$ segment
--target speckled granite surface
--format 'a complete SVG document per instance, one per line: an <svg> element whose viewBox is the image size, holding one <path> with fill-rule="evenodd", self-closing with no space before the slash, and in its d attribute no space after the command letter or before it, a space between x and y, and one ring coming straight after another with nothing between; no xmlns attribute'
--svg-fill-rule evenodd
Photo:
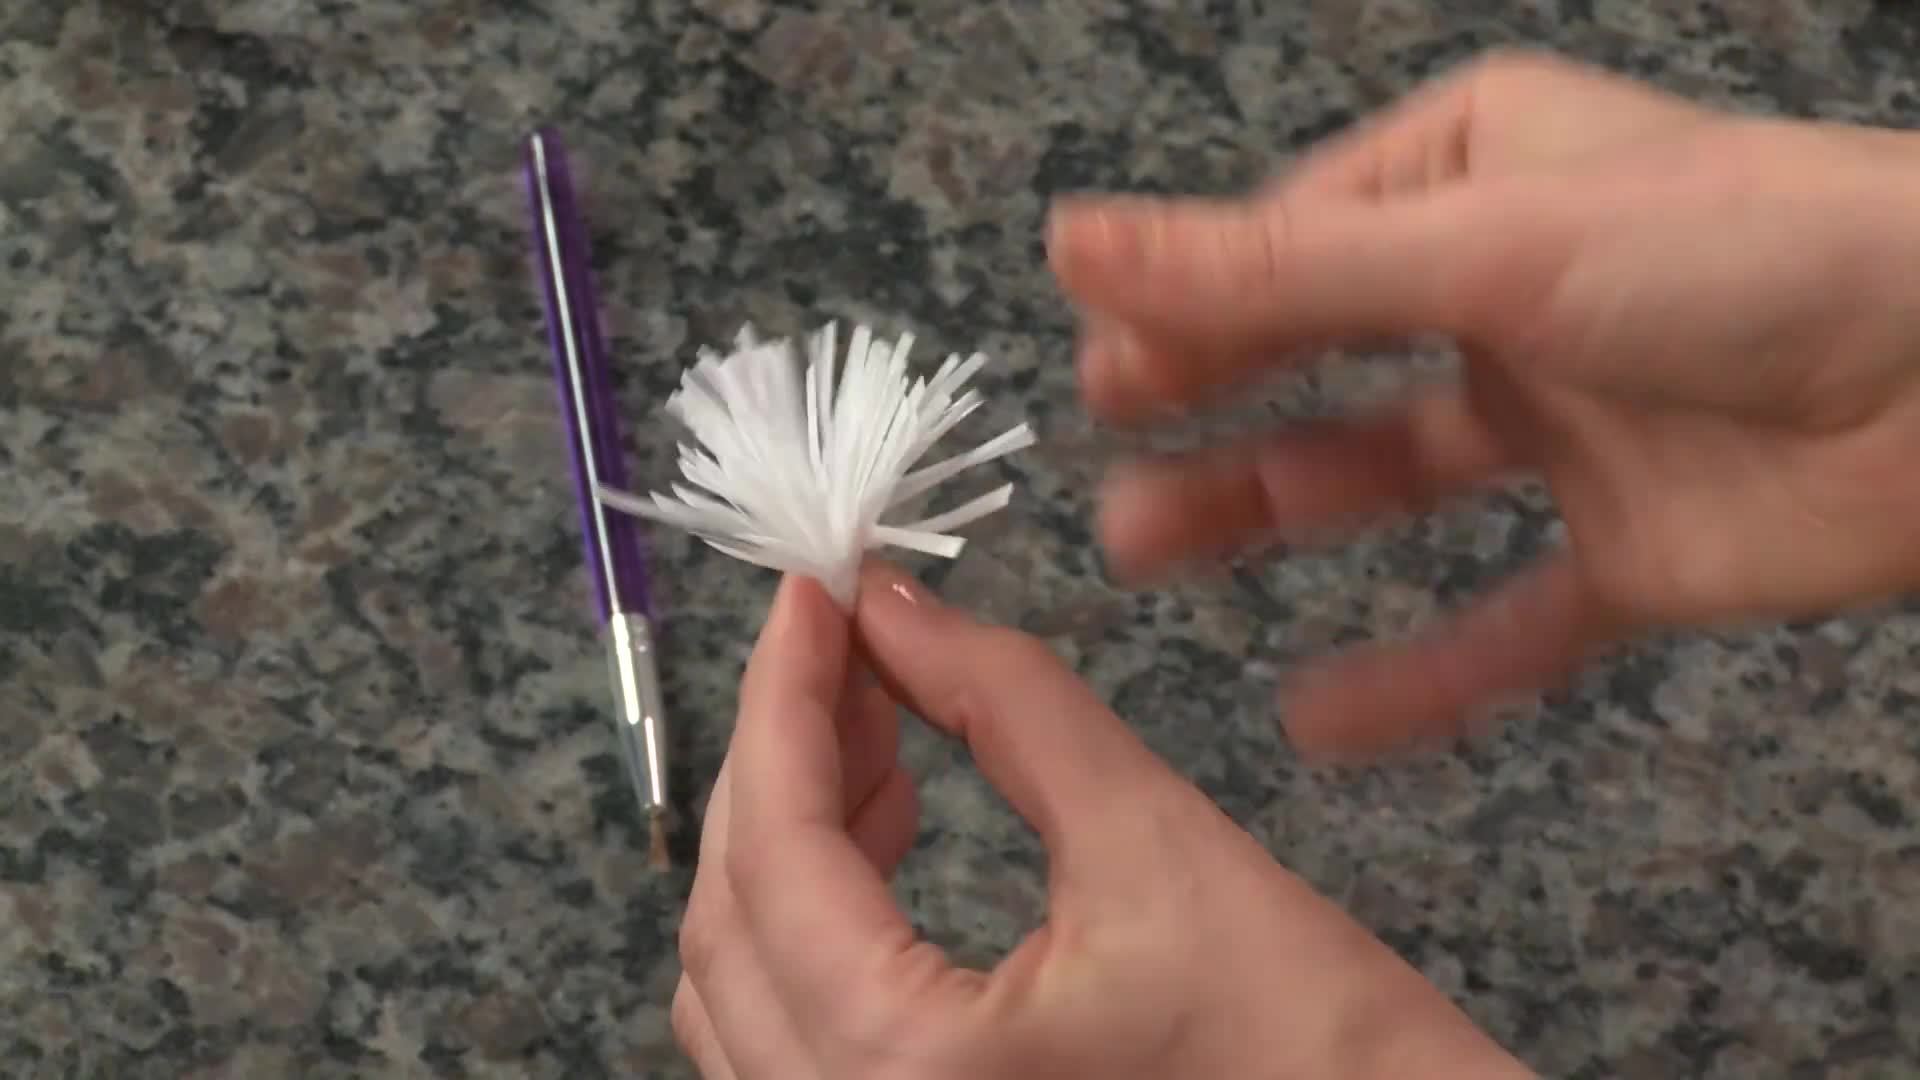
<svg viewBox="0 0 1920 1080"><path fill-rule="evenodd" d="M1067 318L1040 268L1037 225L1047 193L1086 185L1218 191L1250 181L1292 149L1485 44L1539 41L1752 107L1898 122L1919 119L1920 16L1898 0L1300 0L1294 3L776 3L736 0L10 2L0 18L0 1072L27 1077L682 1077L665 1025L684 875L648 876L612 751L523 236L514 140L538 117L564 120L589 179L605 293L635 415L671 387L681 358L745 320L787 331L822 315L901 317L935 348L987 347L1006 406L1030 409L1048 442L1014 466L1030 494L946 575L947 590L1054 639L1152 740L1303 873L1346 902L1542 1071L1561 1076L1906 1077L1920 1072L1920 628L1912 613L1653 645L1607 666L1494 741L1444 758L1338 777L1301 770L1271 731L1266 687L1284 666L1339 641L1401 628L1526 557L1550 527L1540 503L1521 495L1248 573L1137 597L1102 584L1083 497L1105 451L1072 404ZM929 815L901 891L931 933L976 958L1004 947L1041 909L1033 842L943 745L912 741ZM734 681L771 583L671 537L662 540L673 708L688 727L680 783L700 794L726 733ZM1282 408L1314 411L1380 388L1383 368L1347 365L1295 390ZM645 475L660 477L669 433L643 428L633 439Z"/></svg>

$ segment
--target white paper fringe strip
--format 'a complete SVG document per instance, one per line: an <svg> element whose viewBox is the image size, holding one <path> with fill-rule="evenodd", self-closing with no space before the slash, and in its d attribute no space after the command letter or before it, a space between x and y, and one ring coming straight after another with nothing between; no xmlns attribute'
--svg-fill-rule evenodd
<svg viewBox="0 0 1920 1080"><path fill-rule="evenodd" d="M890 343L857 325L847 346L844 368L836 380L837 326L830 322L808 340L805 355L789 338L762 343L748 326L739 332L732 352L724 356L704 347L666 407L701 446L680 445L679 466L687 483L672 484L673 498L657 492L646 498L602 487L596 494L606 506L688 531L728 555L771 569L814 577L846 609L853 604L860 564L867 550L890 546L953 559L966 543L952 532L1009 505L1011 483L942 513L905 524L883 524L882 517L965 470L1033 445L1034 435L1025 422L978 446L930 465L914 467L944 435L985 402L979 391L961 388L988 361L984 355L950 355L930 379L908 377L909 333Z"/></svg>

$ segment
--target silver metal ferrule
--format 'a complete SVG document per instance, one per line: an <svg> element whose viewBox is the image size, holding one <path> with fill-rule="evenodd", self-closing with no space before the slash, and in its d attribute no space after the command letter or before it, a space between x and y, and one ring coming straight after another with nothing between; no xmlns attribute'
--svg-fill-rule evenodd
<svg viewBox="0 0 1920 1080"><path fill-rule="evenodd" d="M642 810L650 814L665 814L669 809L665 722L659 676L650 625L644 616L631 612L615 612L609 622L609 653L618 711L615 719L620 750Z"/></svg>

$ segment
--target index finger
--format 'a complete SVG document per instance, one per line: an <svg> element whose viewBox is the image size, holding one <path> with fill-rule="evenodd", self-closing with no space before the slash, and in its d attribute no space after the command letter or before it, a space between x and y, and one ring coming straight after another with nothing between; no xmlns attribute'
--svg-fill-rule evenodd
<svg viewBox="0 0 1920 1080"><path fill-rule="evenodd" d="M1566 250L1565 216L1541 185L1504 181L1448 188L1378 204L1349 199L1303 199L1284 192L1251 199L1169 199L1131 196L1080 197L1057 204L1049 220L1048 258L1061 286L1083 307L1152 339L1256 351L1269 355L1356 341L1400 340L1436 333L1475 340L1495 329L1492 319L1535 291Z"/></svg>
<svg viewBox="0 0 1920 1080"><path fill-rule="evenodd" d="M744 677L733 747L726 872L747 928L781 998L806 1038L832 1029L826 1020L845 1009L849 993L891 993L882 975L918 949L917 937L873 863L861 852L845 826L845 794L836 723L849 654L848 622L816 583L792 577L783 584Z"/></svg>

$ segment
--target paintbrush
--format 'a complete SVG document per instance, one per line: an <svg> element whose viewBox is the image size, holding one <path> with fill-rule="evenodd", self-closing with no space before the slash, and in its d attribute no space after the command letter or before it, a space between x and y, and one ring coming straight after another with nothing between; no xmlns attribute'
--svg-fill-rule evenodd
<svg viewBox="0 0 1920 1080"><path fill-rule="evenodd" d="M649 829L649 864L659 869L671 865L665 836L670 812L664 718L656 658L645 548L638 521L605 511L595 493L603 487L622 487L625 473L616 417L617 409L590 271L588 241L561 144L554 133L546 129L530 136L525 146L525 164L532 211L536 261L543 291L554 369L567 435L587 563L597 610L607 639L616 705L615 725L620 757Z"/></svg>

